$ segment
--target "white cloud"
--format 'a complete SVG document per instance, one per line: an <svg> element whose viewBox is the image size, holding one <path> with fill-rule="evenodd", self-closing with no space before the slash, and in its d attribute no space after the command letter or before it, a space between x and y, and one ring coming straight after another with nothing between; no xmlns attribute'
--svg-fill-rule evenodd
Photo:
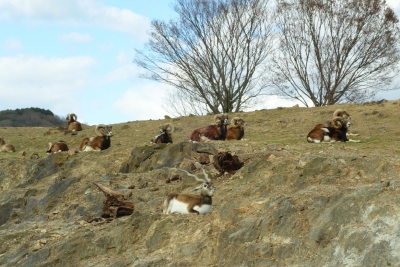
<svg viewBox="0 0 400 267"><path fill-rule="evenodd" d="M138 74L144 70L139 67L133 63L133 54L130 54L123 51L122 51L116 56L115 60L119 65L119 67L106 74L103 80L103 83L109 83L115 81L128 81L137 82Z"/></svg>
<svg viewBox="0 0 400 267"><path fill-rule="evenodd" d="M60 40L64 41L68 41L82 43L89 42L93 40L89 34L83 34L75 32L71 32L73 33L66 34L62 34L58 36Z"/></svg>
<svg viewBox="0 0 400 267"><path fill-rule="evenodd" d="M103 79L103 83L109 83L115 81L128 81L137 82L138 74L141 69L132 63L131 64L127 64L121 65L121 66L106 74L104 78Z"/></svg>
<svg viewBox="0 0 400 267"><path fill-rule="evenodd" d="M0 46L4 49L10 51L18 51L22 50L23 46L21 42L18 40L14 38L9 38L4 41L4 43Z"/></svg>
<svg viewBox="0 0 400 267"><path fill-rule="evenodd" d="M130 33L143 40L147 38L147 31L150 25L150 20L143 16L135 13L128 9L106 6L98 0L87 0L83 1L79 0L54 0L50 1L46 0L15 0L11 1L7 0L0 0L0 18L11 20L23 20L27 17L30 22L43 23L59 23L77 25L104 27L112 30L126 32Z"/></svg>
<svg viewBox="0 0 400 267"><path fill-rule="evenodd" d="M122 51L117 55L116 59L119 64L132 64L134 56L132 55L134 54L129 54L123 51Z"/></svg>
<svg viewBox="0 0 400 267"><path fill-rule="evenodd" d="M168 86L162 84L154 83L143 84L138 90L137 88L128 90L113 104L113 108L125 115L128 115L138 120L160 119L164 117L165 113L164 109L162 107L163 100L165 97Z"/></svg>
<svg viewBox="0 0 400 267"><path fill-rule="evenodd" d="M0 57L0 93L3 99L10 99L2 102L2 109L11 109L29 107L33 105L44 108L48 108L56 114L67 114L72 109L78 108L79 98L79 94L84 87L92 80L90 76L90 69L95 63L94 59L87 57L50 58L21 55L16 57Z"/></svg>
<svg viewBox="0 0 400 267"><path fill-rule="evenodd" d="M273 109L279 107L292 107L298 104L299 106L303 107L305 106L298 101L297 101L285 99L279 96L275 95L270 95L266 96L261 96L257 97L257 102L260 104L255 105L251 108L248 108L244 111L252 111L262 109Z"/></svg>

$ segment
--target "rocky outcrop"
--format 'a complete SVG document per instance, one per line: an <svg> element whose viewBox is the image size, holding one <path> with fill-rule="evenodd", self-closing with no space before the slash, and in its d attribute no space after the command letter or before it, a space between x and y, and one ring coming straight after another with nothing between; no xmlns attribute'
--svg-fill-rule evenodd
<svg viewBox="0 0 400 267"><path fill-rule="evenodd" d="M398 192L400 159L394 156L374 155L362 156L338 149L333 153L294 153L288 149L268 153L260 152L245 156L244 166L233 175L225 175L213 180L217 190L213 198L213 206L210 215L165 215L161 213L161 204L165 196L172 191L188 192L199 184L193 178L178 172L173 167L196 170L196 161L208 154L210 158L220 150L208 143L197 144L183 143L137 147L125 158L115 156L112 150L95 153L81 153L74 155L56 154L38 161L23 159L0 159L2 190L0 198L0 266L227 266L395 266L400 262L399 237L400 198ZM134 214L114 219L110 222L88 220L101 215L104 196L92 182L100 184L130 197L135 206ZM205 167L210 174L218 174L211 162ZM165 181L178 173L181 179Z"/></svg>

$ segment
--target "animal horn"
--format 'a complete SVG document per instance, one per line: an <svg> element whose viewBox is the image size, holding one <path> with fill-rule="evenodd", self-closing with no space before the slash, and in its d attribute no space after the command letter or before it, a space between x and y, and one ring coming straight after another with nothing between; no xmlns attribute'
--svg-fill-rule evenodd
<svg viewBox="0 0 400 267"><path fill-rule="evenodd" d="M170 132L172 132L173 128L171 124L167 123L169 124L165 124L164 127L165 131Z"/></svg>
<svg viewBox="0 0 400 267"><path fill-rule="evenodd" d="M95 129L95 133L99 134L101 137L103 134L104 130L106 127L106 125L102 124L98 124L100 125L97 125Z"/></svg>
<svg viewBox="0 0 400 267"><path fill-rule="evenodd" d="M334 127L334 128L339 129L343 127L342 120L344 118L340 117L335 117L332 121L332 123Z"/></svg>
<svg viewBox="0 0 400 267"><path fill-rule="evenodd" d="M195 181L204 182L208 182L208 176L209 175L205 174L206 180L205 179L201 179L197 177L197 176L190 173L185 170L177 168L173 168L184 172L189 176L193 177L197 180ZM203 167L203 172L205 173L204 169Z"/></svg>
<svg viewBox="0 0 400 267"><path fill-rule="evenodd" d="M237 121L241 119L239 117L235 117L233 118L232 118L231 122L235 127L237 125Z"/></svg>
<svg viewBox="0 0 400 267"><path fill-rule="evenodd" d="M224 114L218 114L214 116L214 120L217 126L218 125L219 125L223 122L224 118Z"/></svg>
<svg viewBox="0 0 400 267"><path fill-rule="evenodd" d="M72 122L77 120L77 115L73 113L68 113L67 116L67 120L70 122Z"/></svg>
<svg viewBox="0 0 400 267"><path fill-rule="evenodd" d="M202 168L202 169L205 179L207 182L211 182L211 180L203 167Z"/></svg>
<svg viewBox="0 0 400 267"><path fill-rule="evenodd" d="M342 109L338 109L334 112L333 116L334 118L337 117L347 117L351 116L344 110Z"/></svg>

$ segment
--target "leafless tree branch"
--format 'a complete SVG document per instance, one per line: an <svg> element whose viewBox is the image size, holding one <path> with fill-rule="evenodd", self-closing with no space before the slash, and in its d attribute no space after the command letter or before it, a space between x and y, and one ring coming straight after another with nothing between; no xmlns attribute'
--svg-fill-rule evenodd
<svg viewBox="0 0 400 267"><path fill-rule="evenodd" d="M179 105L174 107L178 113L195 113L202 114L210 112L216 113L225 112L237 112L251 104L253 99L260 95L265 86L262 79L263 75L261 68L265 63L273 48L274 37L270 13L267 8L268 2L264 0L177 0L174 9L180 18L167 23L156 20L152 22L150 40L147 45L145 51L137 51L136 63L148 71L142 77L171 85L177 89L170 96L169 101L175 101L181 98L182 110Z"/></svg>
<svg viewBox="0 0 400 267"><path fill-rule="evenodd" d="M277 22L281 35L278 55L274 59L274 65L271 69L272 75L268 78L277 94L300 101L307 106L311 103L315 106L329 105L342 102L362 102L372 97L379 91L390 88L393 77L399 74L400 53L399 49L400 33L398 21L393 11L386 4L386 0L306 0L302 1L294 0L278 0L277 13Z"/></svg>

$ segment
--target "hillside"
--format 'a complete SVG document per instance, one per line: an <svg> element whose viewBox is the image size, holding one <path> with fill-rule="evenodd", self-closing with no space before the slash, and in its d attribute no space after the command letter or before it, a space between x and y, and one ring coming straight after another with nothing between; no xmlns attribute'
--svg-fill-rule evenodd
<svg viewBox="0 0 400 267"><path fill-rule="evenodd" d="M40 127L63 126L65 123L65 118L61 118L49 110L45 110L40 108L36 108L30 107L32 108L27 108L12 110L6 110L0 111L0 127Z"/></svg>
<svg viewBox="0 0 400 267"><path fill-rule="evenodd" d="M229 115L240 115L248 124L243 141L217 141L193 144L187 141L192 130L211 123L214 116L186 117L155 121L138 121L114 124L111 148L104 151L72 154L60 153L49 156L44 153L49 142L65 140L71 149L77 148L83 137L94 135L94 126L87 126L76 135L71 135L56 127L16 127L0 128L0 136L16 147L17 153L0 153L0 266L136 266L391 266L400 266L399 208L400 160L398 143L400 139L399 121L400 101L383 101L359 105L341 105L312 108L282 108ZM178 181L166 182L178 173L173 167L191 169L204 154L210 157L218 151L228 151L239 156L245 165L234 174L212 179L217 188L210 215L163 215L160 204L169 192L189 192L199 184L191 177L181 173ZM331 118L333 111L338 108L346 109L353 118L351 132L360 134L361 143L308 144L305 136L315 125ZM105 196L92 182L98 183L127 196L134 204L134 214L109 221L93 219L100 216ZM158 125L167 122L174 124L173 145L150 145L149 140L158 134ZM219 172L210 164L205 168L209 174L214 176ZM40 159L30 159L33 153L39 153ZM20 156L23 150L27 156Z"/></svg>

